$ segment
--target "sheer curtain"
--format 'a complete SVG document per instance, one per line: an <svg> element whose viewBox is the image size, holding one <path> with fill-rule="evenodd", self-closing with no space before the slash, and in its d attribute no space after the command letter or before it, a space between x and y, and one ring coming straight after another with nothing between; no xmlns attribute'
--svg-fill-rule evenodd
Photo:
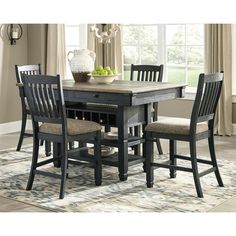
<svg viewBox="0 0 236 236"><path fill-rule="evenodd" d="M62 79L66 79L66 55L65 34L65 26L62 24L48 24L46 32L47 32L46 41L46 74L53 75L59 74Z"/></svg>
<svg viewBox="0 0 236 236"><path fill-rule="evenodd" d="M95 37L94 32L90 32L90 27L93 25L88 25L88 48L96 53L96 59L95 66L101 65L105 66L109 66L112 68L116 68L117 72L122 74L123 69L122 62L122 56L121 31L118 31L115 37L111 39L111 43L107 43L103 44L104 43L99 43L98 39ZM104 30L109 30L112 26L112 24L107 24ZM102 25L100 24L95 25L101 30L102 30ZM120 78L118 79L122 79L122 75L118 77Z"/></svg>
<svg viewBox="0 0 236 236"><path fill-rule="evenodd" d="M221 135L232 135L232 26L229 24L209 24L205 26L205 55L206 67L205 69L206 73L212 73L222 71L224 71L224 79L222 89L221 96L219 100L215 121L215 133Z"/></svg>

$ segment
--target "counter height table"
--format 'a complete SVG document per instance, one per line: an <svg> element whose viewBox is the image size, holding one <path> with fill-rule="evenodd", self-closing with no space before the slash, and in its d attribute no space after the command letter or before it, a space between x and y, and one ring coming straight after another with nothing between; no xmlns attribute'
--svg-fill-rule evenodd
<svg viewBox="0 0 236 236"><path fill-rule="evenodd" d="M137 125L145 125L151 122L152 111L152 103L167 100L183 97L186 84L176 84L164 82L145 82L117 80L110 84L98 84L91 80L90 82L76 83L72 80L64 80L63 83L64 100L68 102L77 102L81 103L81 107L76 106L75 112L79 119L85 118L86 119L98 122L105 126L114 127L118 127L118 140L103 140L103 144L119 148L117 153L103 159L103 164L118 167L120 180L123 181L127 180L128 176L128 167L138 163L144 162L144 158L140 155L134 155L128 154L128 147L138 145L145 142L143 137L128 136L129 127ZM58 150L54 143L54 155L58 155ZM74 156L73 154L69 154L69 158Z"/></svg>

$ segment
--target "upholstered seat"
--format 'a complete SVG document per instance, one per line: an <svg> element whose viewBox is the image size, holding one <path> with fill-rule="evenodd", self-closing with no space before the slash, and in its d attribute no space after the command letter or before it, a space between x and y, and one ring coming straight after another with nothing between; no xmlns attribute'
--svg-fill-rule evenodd
<svg viewBox="0 0 236 236"><path fill-rule="evenodd" d="M68 135L77 135L84 134L92 132L100 131L102 128L100 124L90 121L83 120L69 119L68 117L67 122L67 127ZM44 123L40 126L39 130L40 132L45 133L53 134L58 135L62 135L62 125L60 124Z"/></svg>
<svg viewBox="0 0 236 236"><path fill-rule="evenodd" d="M151 123L146 126L145 131L161 133L175 134L184 135L188 135L190 131L190 119L181 118L169 117L161 119L158 121ZM197 123L196 133L200 133L208 130L208 126L206 122L199 122L201 123Z"/></svg>

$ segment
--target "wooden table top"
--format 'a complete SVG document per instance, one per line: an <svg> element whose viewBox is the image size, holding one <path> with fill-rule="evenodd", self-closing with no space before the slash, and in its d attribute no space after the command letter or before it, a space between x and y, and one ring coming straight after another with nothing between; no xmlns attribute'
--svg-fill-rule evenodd
<svg viewBox="0 0 236 236"><path fill-rule="evenodd" d="M74 80L62 80L63 90L83 91L94 92L114 93L131 94L143 93L148 92L162 90L174 88L186 87L186 84L182 83L177 84L166 82L144 82L134 81L116 80L112 82L114 83L108 84L99 84L92 80L88 82L81 82L75 83Z"/></svg>

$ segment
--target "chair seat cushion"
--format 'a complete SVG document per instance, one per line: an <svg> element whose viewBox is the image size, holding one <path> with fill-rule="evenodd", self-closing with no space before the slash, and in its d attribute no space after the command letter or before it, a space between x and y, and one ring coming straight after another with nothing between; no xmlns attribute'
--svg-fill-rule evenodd
<svg viewBox="0 0 236 236"><path fill-rule="evenodd" d="M163 118L155 122L151 123L146 126L145 131L155 132L158 133L173 134L188 135L190 132L190 119L181 118L169 117L167 118ZM208 124L205 122L199 122L201 123L197 123L196 133L200 133L208 130Z"/></svg>
<svg viewBox="0 0 236 236"><path fill-rule="evenodd" d="M84 134L101 130L102 129L101 125L95 122L83 120L71 119L68 118L67 121L67 125L68 135L72 135L70 136ZM62 125L60 124L44 123L39 127L39 131L43 133L53 134L58 135L62 135Z"/></svg>

